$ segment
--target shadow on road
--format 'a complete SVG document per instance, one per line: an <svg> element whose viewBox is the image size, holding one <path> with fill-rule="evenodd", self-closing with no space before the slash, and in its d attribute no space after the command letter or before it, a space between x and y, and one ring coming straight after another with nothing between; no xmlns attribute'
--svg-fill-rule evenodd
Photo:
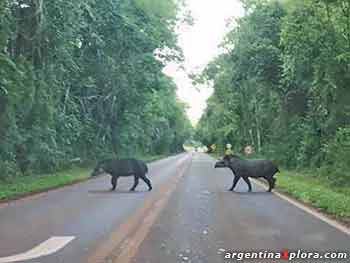
<svg viewBox="0 0 350 263"><path fill-rule="evenodd" d="M235 194L244 195L269 195L273 193L269 192L263 191L247 192L234 191L231 193ZM230 192L229 190L228 192Z"/></svg>
<svg viewBox="0 0 350 263"><path fill-rule="evenodd" d="M89 190L88 193L95 194L139 194L144 193L149 191L143 190L145 191L139 191L135 190L137 191L121 190L112 191L108 189L106 190Z"/></svg>

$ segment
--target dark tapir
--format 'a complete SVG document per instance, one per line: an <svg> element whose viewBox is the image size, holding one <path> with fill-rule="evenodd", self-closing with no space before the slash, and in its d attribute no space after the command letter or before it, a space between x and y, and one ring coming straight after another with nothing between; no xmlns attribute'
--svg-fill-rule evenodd
<svg viewBox="0 0 350 263"><path fill-rule="evenodd" d="M269 184L269 188L268 191L270 192L275 186L276 178L275 180L274 176L279 170L277 166L271 161L267 160L247 160L243 159L236 155L233 155L228 158L226 157L222 160L217 161L214 168L225 168L223 167L229 168L234 174L233 186L228 190L233 191L240 178L242 178L247 184L250 192L252 188L249 177L256 178L263 178L267 180Z"/></svg>
<svg viewBox="0 0 350 263"><path fill-rule="evenodd" d="M92 176L96 176L100 174L105 173L110 174L112 177L111 182L112 186L111 190L115 190L117 185L117 181L119 177L134 176L134 184L130 190L130 191L134 191L138 184L140 178L148 185L149 191L152 190L152 186L150 180L145 176L148 171L148 167L143 161L134 159L107 159L109 160L104 160L98 163L92 173Z"/></svg>

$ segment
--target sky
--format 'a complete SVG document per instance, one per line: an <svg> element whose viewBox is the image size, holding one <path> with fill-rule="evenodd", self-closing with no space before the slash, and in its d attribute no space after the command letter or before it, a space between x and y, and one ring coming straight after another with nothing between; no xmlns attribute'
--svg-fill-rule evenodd
<svg viewBox="0 0 350 263"><path fill-rule="evenodd" d="M178 87L177 94L180 99L188 104L187 112L191 122L195 125L198 121L206 107L206 101L214 90L209 85L194 87L191 80L188 77L187 73L198 73L216 56L220 53L219 45L222 41L225 34L228 30L226 26L230 18L243 16L243 8L238 0L186 0L188 7L194 19L194 26L183 25L179 30L179 44L183 50L185 58L184 66L185 70L182 70L178 65L170 63L164 70L165 73L173 78Z"/></svg>

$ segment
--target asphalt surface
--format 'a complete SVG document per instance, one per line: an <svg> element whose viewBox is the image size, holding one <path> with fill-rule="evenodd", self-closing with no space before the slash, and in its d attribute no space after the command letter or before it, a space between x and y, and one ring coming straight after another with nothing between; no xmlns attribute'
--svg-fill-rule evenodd
<svg viewBox="0 0 350 263"><path fill-rule="evenodd" d="M149 234L140 247L136 255L132 258L131 262L153 263L192 262L201 263L230 262L224 259L225 251L281 251L285 249L296 250L300 249L308 251L350 251L350 236L345 234L276 196L253 184L253 193L247 193L247 186L244 181L240 180L234 193L226 191L232 184L232 176L230 171L226 169L213 169L214 160L206 155L196 154L186 175L180 183L163 212L151 229ZM268 260L256 260L250 262L271 262ZM320 260L316 261L306 260L302 262L328 262ZM334 262L350 262L350 258L346 261L331 261Z"/></svg>
<svg viewBox="0 0 350 263"><path fill-rule="evenodd" d="M235 192L226 191L232 184L232 173L226 169L214 169L214 160L207 155L195 153L179 155L149 164L149 176L154 186L154 191L146 192L147 187L141 180L136 193L127 192L133 182L132 178L121 178L116 192L109 192L109 177L101 177L90 181L10 203L0 209L0 258L13 255L27 251L53 236L75 236L74 240L56 253L38 259L21 262L52 263L60 262L75 263L83 262L154 263L190 262L194 263L240 262L223 258L227 251L280 251L284 249L310 251L350 251L350 236L340 231L306 212L253 184L253 193L247 193L247 187L243 180L239 182ZM349 260L305 260L301 262L350 262ZM271 262L271 260L244 260L243 262ZM285 259L273 262L286 262Z"/></svg>
<svg viewBox="0 0 350 263"><path fill-rule="evenodd" d="M120 178L116 192L110 192L110 176L104 176L79 184L52 191L9 203L8 205L1 205L0 212L0 258L22 253L29 250L53 236L76 236L74 240L57 253L38 259L19 262L51 263L62 262L72 263L87 262L87 258L94 249L106 240L111 232L124 222L144 204L145 199L156 192L158 187L174 175L176 162L181 159L191 157L184 154L154 162L149 165L148 177L152 182L155 191L148 192L147 187L141 180L135 192L128 192L133 184L133 177Z"/></svg>

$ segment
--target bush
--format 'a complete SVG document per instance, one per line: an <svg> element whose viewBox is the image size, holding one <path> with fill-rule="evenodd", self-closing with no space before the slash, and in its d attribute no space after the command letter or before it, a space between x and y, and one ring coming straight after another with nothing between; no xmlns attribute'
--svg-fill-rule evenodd
<svg viewBox="0 0 350 263"><path fill-rule="evenodd" d="M311 119L306 119L302 124L301 128L303 133L298 150L297 157L298 164L298 168L310 167L311 168L316 167L320 167L321 162L324 157L321 150L321 135L313 124Z"/></svg>
<svg viewBox="0 0 350 263"><path fill-rule="evenodd" d="M16 163L15 162L7 161L1 161L0 159L0 181L12 181L13 179L22 175L20 170Z"/></svg>
<svg viewBox="0 0 350 263"><path fill-rule="evenodd" d="M341 185L350 185L350 126L345 128L339 128L336 133L335 137L328 143L323 146L323 151L325 154L325 164L321 167L320 171L320 175L325 177L336 184Z"/></svg>

